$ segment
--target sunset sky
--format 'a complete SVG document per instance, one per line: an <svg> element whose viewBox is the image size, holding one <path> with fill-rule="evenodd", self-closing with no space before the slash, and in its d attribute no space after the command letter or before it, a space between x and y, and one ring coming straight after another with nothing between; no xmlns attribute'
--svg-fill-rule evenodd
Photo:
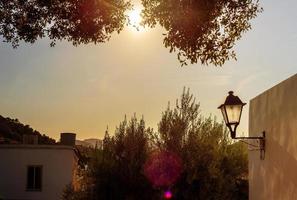
<svg viewBox="0 0 297 200"><path fill-rule="evenodd" d="M202 113L206 116L211 114L217 116L218 120L222 120L221 114L217 108L224 100L228 91L232 90L246 102L281 81L297 73L297 11L297 1L261 0L264 11L253 22L253 29L244 35L242 39L237 43L236 50L238 60L225 63L224 67L204 66L198 64L181 67L176 55L164 47L162 43L162 34L163 30L159 27L137 31L131 27L127 27L121 34L114 34L109 42L96 45L82 45L74 48L71 43L61 42L53 48L49 47L49 41L45 39L33 44L22 44L18 49L13 49L10 44L0 43L0 115L12 118L17 118L22 122L28 124L35 129L58 140L60 132L76 132L79 139L90 138L102 138L108 124L111 134L126 114L129 119L135 112L140 118L143 114L148 126L156 128L161 116L161 112L166 109L168 100L173 103L180 95L184 86L189 88L201 105ZM242 122L239 128L240 133L248 131L248 105L244 111Z"/></svg>

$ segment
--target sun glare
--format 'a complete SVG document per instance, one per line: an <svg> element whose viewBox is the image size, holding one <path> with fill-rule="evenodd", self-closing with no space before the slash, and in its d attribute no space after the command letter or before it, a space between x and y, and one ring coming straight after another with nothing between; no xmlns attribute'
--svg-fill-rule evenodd
<svg viewBox="0 0 297 200"><path fill-rule="evenodd" d="M143 32L145 28L141 26L141 20L142 22L141 13L141 9L139 8L134 8L133 10L129 11L127 15L128 15L129 19L129 27L130 27L134 30L138 32Z"/></svg>

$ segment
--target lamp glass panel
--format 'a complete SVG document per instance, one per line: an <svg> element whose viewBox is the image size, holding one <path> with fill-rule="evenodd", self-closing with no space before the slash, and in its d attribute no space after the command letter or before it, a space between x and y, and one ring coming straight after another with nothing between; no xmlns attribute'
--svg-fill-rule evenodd
<svg viewBox="0 0 297 200"><path fill-rule="evenodd" d="M231 123L239 123L240 119L241 112L242 106L243 105L226 105L226 113L230 124Z"/></svg>
<svg viewBox="0 0 297 200"><path fill-rule="evenodd" d="M223 107L222 105L221 110L225 123L228 124L228 120L226 110L224 105Z"/></svg>
<svg viewBox="0 0 297 200"><path fill-rule="evenodd" d="M230 125L230 130L231 132L235 132L235 128L236 126L237 125L234 124Z"/></svg>

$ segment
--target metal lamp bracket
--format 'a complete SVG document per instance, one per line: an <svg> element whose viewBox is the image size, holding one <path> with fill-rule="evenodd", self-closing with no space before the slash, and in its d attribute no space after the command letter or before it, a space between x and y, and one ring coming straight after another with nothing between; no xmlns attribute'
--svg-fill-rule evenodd
<svg viewBox="0 0 297 200"><path fill-rule="evenodd" d="M265 131L263 131L262 134L262 136L254 137L236 137L233 139L240 139L240 141L246 144L251 147L256 147L254 148L249 150L256 150L260 151L260 159L263 160L264 160L265 156ZM257 141L257 145L249 143L250 142L244 141L247 140L255 140Z"/></svg>

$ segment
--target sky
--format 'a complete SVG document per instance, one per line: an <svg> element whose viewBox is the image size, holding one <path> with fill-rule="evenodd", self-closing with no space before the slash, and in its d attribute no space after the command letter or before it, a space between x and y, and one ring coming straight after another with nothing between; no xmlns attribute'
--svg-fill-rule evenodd
<svg viewBox="0 0 297 200"><path fill-rule="evenodd" d="M243 101L248 103L254 97L282 81L297 73L296 55L297 49L297 0L280 1L276 0L259 0L265 11L252 21L252 30L244 34L241 40L236 44L237 61L228 61L223 67L207 66L196 64L181 67L176 55L164 47L162 43L164 29L159 27L138 32L130 27L125 28L120 34L114 34L109 42L95 45L91 44L75 47L69 42L59 42L53 49L47 39L40 40L33 44L22 44L18 49L13 49L10 44L0 43L0 115L12 118L17 118L23 123L28 124L33 128L58 140L61 132L75 132L78 139L95 138L102 138L108 125L111 135L119 123L123 120L126 114L129 119L135 113L139 118L143 115L147 125L156 129L162 113L166 108L169 100L173 104L181 94L184 87L188 87L200 103L201 112L205 116L214 115L220 121L222 117L220 111L216 108L225 101L228 91L233 90ZM244 109L241 123L238 128L239 135L248 135L248 104Z"/></svg>

